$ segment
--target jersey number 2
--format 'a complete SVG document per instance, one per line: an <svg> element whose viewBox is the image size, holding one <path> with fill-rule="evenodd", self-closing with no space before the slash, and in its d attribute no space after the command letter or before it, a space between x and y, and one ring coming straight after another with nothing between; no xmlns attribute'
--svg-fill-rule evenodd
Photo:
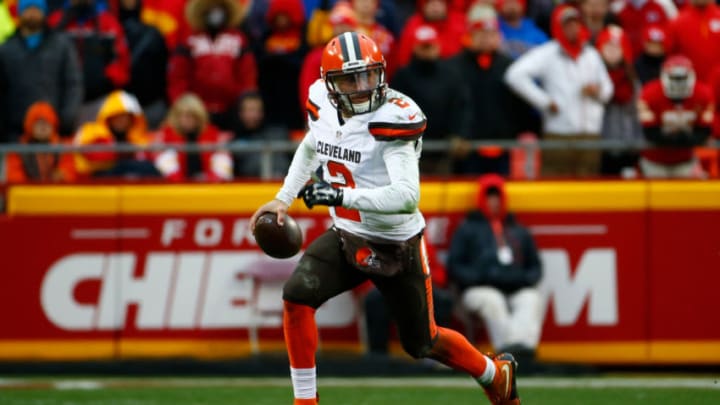
<svg viewBox="0 0 720 405"><path fill-rule="evenodd" d="M337 187L344 187L355 188L355 183L349 169L341 163L334 161L328 161L327 166L328 172L330 176L335 177L341 176L345 180L342 182L331 182L332 186ZM358 222L362 222L359 211L353 209L349 209L339 206L335 207L335 212L338 217Z"/></svg>
<svg viewBox="0 0 720 405"><path fill-rule="evenodd" d="M410 106L410 104L406 101L400 98L394 97L387 100L389 101L387 102L395 104L401 108L406 108Z"/></svg>

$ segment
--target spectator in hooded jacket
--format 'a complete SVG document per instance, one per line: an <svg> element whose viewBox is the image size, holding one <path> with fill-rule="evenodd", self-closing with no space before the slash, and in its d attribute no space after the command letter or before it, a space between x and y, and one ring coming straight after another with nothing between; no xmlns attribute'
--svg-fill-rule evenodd
<svg viewBox="0 0 720 405"><path fill-rule="evenodd" d="M513 59L515 59L533 47L540 45L548 41L547 35L537 27L533 21L525 16L526 10L526 0L498 0L497 5L499 16L499 25L503 40L503 50Z"/></svg>
<svg viewBox="0 0 720 405"><path fill-rule="evenodd" d="M63 154L43 152L27 154L10 153L5 160L7 183L44 182L68 182L74 179L73 163L71 154ZM60 138L57 131L59 122L57 114L51 105L45 102L36 102L30 106L25 117L24 126L24 132L20 139L20 144L53 145L60 143Z"/></svg>
<svg viewBox="0 0 720 405"><path fill-rule="evenodd" d="M500 52L501 41L496 14L491 7L484 5L474 5L468 12L467 33L463 40L464 48L462 52L448 61L456 76L460 78L470 95L470 101L464 107L463 120L459 135L452 140L451 153L454 159L453 166L453 174L474 174L491 173L510 174L510 152L498 147L484 147L477 149L472 148L470 142L476 140L515 139L518 134L527 130L532 126L530 110L526 103L516 96L505 83L503 78L512 61L509 57Z"/></svg>
<svg viewBox="0 0 720 405"><path fill-rule="evenodd" d="M601 135L603 139L618 140L634 142L642 139L642 131L637 117L636 102L637 98L636 89L638 85L633 63L633 56L630 42L622 28L616 25L610 25L598 34L596 41L596 47L604 61L613 84L614 91L611 100L606 104ZM617 150L606 150L602 152L601 173L611 175L618 175L626 168L634 168L639 154L633 151Z"/></svg>
<svg viewBox="0 0 720 405"><path fill-rule="evenodd" d="M665 59L667 53L671 47L667 30L659 26L650 26L646 28L643 37L643 50L641 54L635 57L635 69L637 73L639 82L643 85L660 77L661 66Z"/></svg>
<svg viewBox="0 0 720 405"><path fill-rule="evenodd" d="M720 63L720 7L711 0L691 0L689 4L684 7L676 19L670 23L668 28L673 46L672 54L681 54L687 56L693 64L699 81L708 82L712 72Z"/></svg>
<svg viewBox="0 0 720 405"><path fill-rule="evenodd" d="M533 356L539 342L543 320L542 316L541 295L537 287L542 275L542 268L537 248L529 231L507 211L507 197L502 178L494 174L480 177L476 211L471 211L452 235L447 262L449 280L459 288L462 308L483 320L494 350L510 351L516 356Z"/></svg>
<svg viewBox="0 0 720 405"><path fill-rule="evenodd" d="M59 131L63 134L71 134L74 130L74 125L82 99L82 78L77 54L71 41L63 34L48 29L45 20L46 6L44 0L20 0L18 4L19 25L15 34L0 47L0 142L16 142L23 131L23 122L27 109L34 103L41 100L48 101L59 115Z"/></svg>
<svg viewBox="0 0 720 405"><path fill-rule="evenodd" d="M448 0L417 0L417 12L410 17L407 22L402 31L396 52L395 61L397 68L404 66L410 61L412 53L412 46L414 33L418 26L423 25L430 25L440 34L441 52L441 58L448 58L456 54L461 51L462 47L461 39L466 32L465 16L461 13L449 8Z"/></svg>
<svg viewBox="0 0 720 405"><path fill-rule="evenodd" d="M168 60L168 50L164 38L158 29L143 22L141 16L143 5L142 0L120 0L118 8L119 19L125 31L131 55L131 70L130 80L125 89L136 96L142 107L150 128L157 128L164 117L167 109L166 100L166 75Z"/></svg>
<svg viewBox="0 0 720 405"><path fill-rule="evenodd" d="M587 44L588 35L581 22L578 10L568 5L559 5L553 14L552 21L553 40L527 52L512 64L505 75L505 82L516 92L543 114L543 139L576 142L599 139L601 131L605 103L609 101L613 93L613 85L603 61L597 51ZM590 176L598 174L600 163L600 151L571 148L542 150L542 174L548 176Z"/></svg>
<svg viewBox="0 0 720 405"><path fill-rule="evenodd" d="M288 130L301 130L305 129L304 109L297 105L299 86L299 78L302 65L307 49L304 40L304 14L302 0L271 0L265 17L268 28L258 56L259 88L265 103L266 119L268 123L284 127Z"/></svg>
<svg viewBox="0 0 720 405"><path fill-rule="evenodd" d="M470 102L470 96L464 80L451 68L449 61L440 59L440 48L439 35L432 26L424 25L416 28L413 56L409 64L397 71L391 82L391 87L407 95L420 105L428 118L428 123L422 139L432 141L449 140L460 135L464 118L464 110ZM447 152L424 151L420 162L420 172L424 175L441 175L450 173L450 164Z"/></svg>
<svg viewBox="0 0 720 405"><path fill-rule="evenodd" d="M208 110L211 122L223 129L228 129L232 118L232 106L243 92L257 88L257 65L246 36L236 28L243 18L245 11L236 0L189 0L186 9L186 16L192 31L182 42L171 57L168 75L168 93L171 103L189 91L199 96Z"/></svg>
<svg viewBox="0 0 720 405"><path fill-rule="evenodd" d="M67 33L73 40L81 62L84 87L84 102L80 112L79 122L83 123L93 119L106 96L115 89L122 89L130 80L130 55L124 31L116 17L107 11L106 5L97 0L69 0L65 8L52 13L48 19L49 25L53 28Z"/></svg>
<svg viewBox="0 0 720 405"><path fill-rule="evenodd" d="M130 144L136 146L146 146L151 142L142 110L136 98L130 94L120 90L115 90L105 99L98 113L96 121L83 124L75 135L74 144L79 146L94 145L112 146ZM117 152L113 150L79 152L75 154L75 165L78 176L87 177L158 177L159 173L151 162L147 153L143 151L135 152Z"/></svg>
<svg viewBox="0 0 720 405"><path fill-rule="evenodd" d="M163 127L156 135L154 142L169 146L154 157L155 166L164 177L173 181L189 180L216 181L228 180L232 179L233 170L232 159L227 151L220 150L201 152L193 152L179 151L172 146L189 144L200 145L223 145L232 139L232 133L223 132L209 122L208 113L198 96L191 94L185 94L176 100L172 106Z"/></svg>

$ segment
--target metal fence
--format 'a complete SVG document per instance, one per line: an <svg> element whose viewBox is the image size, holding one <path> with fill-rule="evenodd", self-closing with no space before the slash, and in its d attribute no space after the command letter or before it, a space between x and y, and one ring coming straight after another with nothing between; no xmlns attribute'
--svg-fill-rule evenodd
<svg viewBox="0 0 720 405"><path fill-rule="evenodd" d="M9 153L27 154L40 153L106 152L111 151L122 153L146 151L160 151L168 149L174 149L180 152L204 152L221 150L236 154L260 154L261 160L259 177L264 180L272 179L273 158L275 154L293 152L297 146L297 142L287 141L249 141L224 144L191 144L177 145L155 144L140 146L129 144L101 145L92 145L82 146L66 144L43 145L33 144L8 144L0 145L0 183L4 183L7 177L5 160ZM525 151L528 161L526 165L528 171L532 170L534 154L539 150L564 149L622 151L639 151L652 146L643 140L632 141L599 139L597 140L569 141L559 140L539 140L535 141L497 140L475 141L469 142L473 148L487 147L491 146ZM450 141L426 140L423 144L423 152L446 152L450 150ZM719 140L711 140L705 147L713 149L720 148Z"/></svg>

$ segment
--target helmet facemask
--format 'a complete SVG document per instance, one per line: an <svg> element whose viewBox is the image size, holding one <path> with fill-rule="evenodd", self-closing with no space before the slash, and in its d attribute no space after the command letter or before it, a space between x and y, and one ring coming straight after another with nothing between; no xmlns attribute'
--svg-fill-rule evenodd
<svg viewBox="0 0 720 405"><path fill-rule="evenodd" d="M332 104L346 116L350 116L368 113L377 110L385 100L386 90L385 71L383 63L376 63L371 65L326 72L325 83L328 90L328 96Z"/></svg>
<svg viewBox="0 0 720 405"><path fill-rule="evenodd" d="M671 100L680 100L685 99L691 96L694 88L695 80L695 75L693 71L683 66L675 66L664 70L661 74L661 82L664 94Z"/></svg>

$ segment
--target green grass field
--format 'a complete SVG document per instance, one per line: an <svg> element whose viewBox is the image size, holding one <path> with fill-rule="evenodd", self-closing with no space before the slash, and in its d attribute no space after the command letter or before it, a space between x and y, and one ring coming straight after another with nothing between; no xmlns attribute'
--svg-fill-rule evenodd
<svg viewBox="0 0 720 405"><path fill-rule="evenodd" d="M87 404L108 405L193 405L208 404L277 405L292 404L292 391L286 378L220 378L205 377L201 378L16 378L0 378L0 405L83 405ZM687 378L638 378L634 377L590 378L524 378L519 381L523 404L537 405L584 404L660 404L664 405L683 404L720 404L720 383L712 376ZM371 404L408 405L488 404L479 388L467 378L445 378L320 378L319 385L323 405L367 405Z"/></svg>

